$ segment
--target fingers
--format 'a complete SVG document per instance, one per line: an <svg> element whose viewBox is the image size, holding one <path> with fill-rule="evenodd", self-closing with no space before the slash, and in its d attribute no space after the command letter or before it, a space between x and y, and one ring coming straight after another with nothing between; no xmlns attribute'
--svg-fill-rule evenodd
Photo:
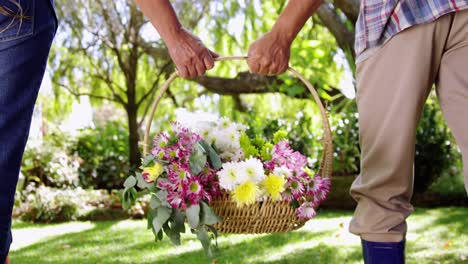
<svg viewBox="0 0 468 264"><path fill-rule="evenodd" d="M209 51L209 52L212 58L216 58L220 57L220 55L210 50Z"/></svg>
<svg viewBox="0 0 468 264"><path fill-rule="evenodd" d="M182 65L183 66L178 66L177 69L178 75L183 78L189 78L189 74L188 70L186 66Z"/></svg>
<svg viewBox="0 0 468 264"><path fill-rule="evenodd" d="M206 68L204 64L203 60L201 61L196 63L194 69L195 67L195 70L196 76L193 77L195 77L204 75L204 74L206 70Z"/></svg>
<svg viewBox="0 0 468 264"><path fill-rule="evenodd" d="M283 62L279 63L265 58L257 60L255 57L249 57L247 62L249 66L251 72L254 73L262 75L278 75L283 73L287 70L288 66L288 64Z"/></svg>
<svg viewBox="0 0 468 264"><path fill-rule="evenodd" d="M220 56L219 55L206 49L206 52L203 52L203 55L195 56L189 59L177 66L178 73L180 77L185 78L195 78L204 75L206 71L214 67L214 59L212 55Z"/></svg>
<svg viewBox="0 0 468 264"><path fill-rule="evenodd" d="M212 58L214 58L211 54L211 50L209 56L205 56L203 59L204 67L205 65L206 70L210 70L211 69L214 67L214 59Z"/></svg>

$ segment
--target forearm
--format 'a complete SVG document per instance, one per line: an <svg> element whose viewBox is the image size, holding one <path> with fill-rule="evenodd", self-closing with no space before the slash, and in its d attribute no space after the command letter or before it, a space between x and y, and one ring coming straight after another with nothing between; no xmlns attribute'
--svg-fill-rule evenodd
<svg viewBox="0 0 468 264"><path fill-rule="evenodd" d="M285 41L292 42L306 22L320 5L322 2L322 0L289 0L287 6L281 14L271 31L281 36Z"/></svg>
<svg viewBox="0 0 468 264"><path fill-rule="evenodd" d="M169 0L135 0L137 4L141 9L143 13L149 20L156 29L166 44L169 45L176 40L177 36L180 32L182 28L182 26Z"/></svg>

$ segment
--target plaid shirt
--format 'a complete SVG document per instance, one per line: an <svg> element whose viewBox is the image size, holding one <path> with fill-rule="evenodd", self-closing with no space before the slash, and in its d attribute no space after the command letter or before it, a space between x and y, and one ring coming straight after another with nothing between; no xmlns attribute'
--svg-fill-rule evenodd
<svg viewBox="0 0 468 264"><path fill-rule="evenodd" d="M369 50L383 44L393 36L401 31L414 25L432 22L438 18L448 13L459 11L468 7L468 0L371 0L361 0L360 14L356 26L356 30L355 49L358 60L360 56L364 51Z"/></svg>

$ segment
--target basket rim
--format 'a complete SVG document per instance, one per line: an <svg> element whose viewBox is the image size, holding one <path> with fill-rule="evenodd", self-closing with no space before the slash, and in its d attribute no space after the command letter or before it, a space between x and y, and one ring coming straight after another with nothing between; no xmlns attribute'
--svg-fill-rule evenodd
<svg viewBox="0 0 468 264"><path fill-rule="evenodd" d="M319 108L323 127L323 140L322 138L323 150L320 165L317 174L323 177L327 177L328 178L332 176L333 164L333 147L331 127L328 118L328 114L316 90L310 82L306 78L293 68L289 66L287 71L300 80L307 87L313 98ZM149 140L149 136L153 119L157 108L162 98L173 81L179 77L178 72L174 71L170 76L163 84L159 90L157 96L156 96L147 119L145 130L143 145L143 155L146 156L150 147ZM247 60L247 56L241 55L243 56L228 56L215 58L215 61Z"/></svg>

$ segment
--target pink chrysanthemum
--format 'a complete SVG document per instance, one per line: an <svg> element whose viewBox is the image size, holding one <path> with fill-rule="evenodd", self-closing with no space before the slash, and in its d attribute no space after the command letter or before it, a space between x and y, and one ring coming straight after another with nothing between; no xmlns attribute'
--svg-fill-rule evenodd
<svg viewBox="0 0 468 264"><path fill-rule="evenodd" d="M291 190L291 193L293 197L297 200L301 198L304 194L305 190L305 188L303 184L299 179L295 178L290 178L292 179L288 179L288 185Z"/></svg>
<svg viewBox="0 0 468 264"><path fill-rule="evenodd" d="M292 148L291 149L287 140L280 140L274 147L272 153L272 160L265 162L264 166L268 171L272 172L275 168L280 167L286 167L294 172L295 176L299 177L303 177L304 173L303 168L307 165L307 161L306 157L299 152L295 151Z"/></svg>
<svg viewBox="0 0 468 264"><path fill-rule="evenodd" d="M282 199L285 201L290 202L294 200L294 195L293 197L292 191L290 187L288 187L280 194L282 195Z"/></svg>
<svg viewBox="0 0 468 264"><path fill-rule="evenodd" d="M310 181L307 187L307 195L313 196L314 198L314 205L318 205L324 201L327 197L331 189L331 180L328 178L322 178L321 176L317 175L316 176L310 180Z"/></svg>
<svg viewBox="0 0 468 264"><path fill-rule="evenodd" d="M313 203L309 202L305 202L298 208L297 213L298 211L298 217L303 220L308 220L316 216L316 211L315 211Z"/></svg>
<svg viewBox="0 0 468 264"><path fill-rule="evenodd" d="M187 205L183 196L184 194L183 192L179 190L180 191L170 191L167 196L167 200L168 202L173 208L185 210L187 207Z"/></svg>

